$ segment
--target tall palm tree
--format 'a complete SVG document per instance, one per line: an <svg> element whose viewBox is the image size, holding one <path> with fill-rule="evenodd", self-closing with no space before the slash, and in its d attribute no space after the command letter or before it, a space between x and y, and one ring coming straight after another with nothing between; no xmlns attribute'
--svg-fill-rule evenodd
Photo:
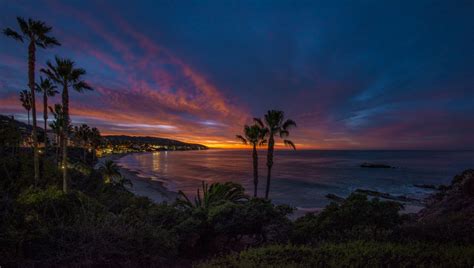
<svg viewBox="0 0 474 268"><path fill-rule="evenodd" d="M290 140L285 139L289 136L289 129L292 127L296 127L296 123L290 119L285 120L284 113L283 111L271 110L264 115L264 121L258 118L254 119L257 124L262 128L266 128L268 139L267 164L267 182L266 189L265 198L268 199L269 195L271 176L271 171L273 164L274 147L275 141L275 136L278 135L283 139L284 144L291 147L296 150L295 144Z"/></svg>
<svg viewBox="0 0 474 268"><path fill-rule="evenodd" d="M28 41L28 83L32 98L32 106L33 128L32 132L34 151L34 176L35 184L37 184L39 177L39 161L37 135L36 109L35 100L35 72L36 50L36 46L46 49L45 48L61 45L55 38L48 35L51 32L52 28L41 21L37 21L30 18L27 21L21 17L17 17L17 22L20 28L21 32L19 33L10 28L6 28L2 31L5 35L23 43L24 41Z"/></svg>
<svg viewBox="0 0 474 268"><path fill-rule="evenodd" d="M44 125L45 141L44 139L45 148L46 150L47 144L47 131L48 109L48 97L52 97L56 94L58 93L56 85L54 85L50 79L43 79L43 77L40 77L40 83L36 83L36 89L39 93L43 93L43 111Z"/></svg>
<svg viewBox="0 0 474 268"><path fill-rule="evenodd" d="M67 192L68 169L67 160L67 151L68 135L65 133L66 127L70 123L69 112L69 87L71 87L78 92L82 92L86 90L92 90L92 87L81 78L87 73L84 69L75 67L75 63L71 60L62 58L56 56L54 66L51 61L47 61L48 69L40 69L44 73L57 84L62 87L62 104L64 116L62 142L62 155L63 183L63 191Z"/></svg>
<svg viewBox="0 0 474 268"><path fill-rule="evenodd" d="M260 146L266 143L266 138L267 131L265 128L261 128L258 124L255 124L251 126L245 125L244 128L244 136L240 135L236 135L237 138L245 144L250 144L253 148L252 156L253 158L253 164L254 186L254 197L257 197L258 177L258 161L257 146Z"/></svg>
<svg viewBox="0 0 474 268"><path fill-rule="evenodd" d="M22 105L27 111L28 125L30 125L30 111L32 107L32 99L31 94L30 92L26 90L22 90L20 93L20 100L22 104Z"/></svg>

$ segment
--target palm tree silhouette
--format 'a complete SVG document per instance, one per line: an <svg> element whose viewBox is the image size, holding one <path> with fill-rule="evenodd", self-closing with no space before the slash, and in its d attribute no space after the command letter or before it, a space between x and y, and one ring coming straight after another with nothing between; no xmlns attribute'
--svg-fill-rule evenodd
<svg viewBox="0 0 474 268"><path fill-rule="evenodd" d="M236 203L244 202L248 200L248 196L243 192L245 192L244 188L240 185L232 182L218 183L213 183L209 186L208 184L203 181L201 189L197 188L197 194L193 202L189 199L185 193L179 190L179 195L177 201L176 199L176 204L181 207L189 209L200 208L207 209L214 205L218 205L225 201ZM202 188L202 194L200 193Z"/></svg>
<svg viewBox="0 0 474 268"><path fill-rule="evenodd" d="M116 186L123 186L128 185L131 187L133 186L132 182L128 179L122 176L119 166L113 161L111 160L107 160L99 166L99 170L101 173L104 179L105 184L106 183L110 183Z"/></svg>
<svg viewBox="0 0 474 268"><path fill-rule="evenodd" d="M33 128L32 132L34 151L34 177L35 185L37 184L39 177L39 161L37 135L36 109L35 100L35 73L36 51L36 45L42 48L46 48L61 45L54 37L48 36L52 29L53 28L40 21L36 21L29 18L28 21L20 17L17 17L17 22L20 28L21 33L16 32L10 28L6 28L2 31L5 35L23 43L24 41L28 41L28 85L31 93L32 105Z"/></svg>
<svg viewBox="0 0 474 268"><path fill-rule="evenodd" d="M30 92L26 90L22 90L20 93L20 100L22 104L22 105L27 111L28 125L30 125L30 111L32 107L32 99L31 94Z"/></svg>
<svg viewBox="0 0 474 268"><path fill-rule="evenodd" d="M86 150L89 145L91 136L91 130L89 126L85 124L83 124L78 127L74 127L74 135L78 143L82 145L83 151L83 160L85 163L86 159Z"/></svg>
<svg viewBox="0 0 474 268"><path fill-rule="evenodd" d="M65 123L64 115L62 107L63 106L59 104L55 104L53 109L50 105L49 109L52 114L53 114L54 118L53 122L50 125L51 129L55 132L56 138L56 161L59 166L59 152L60 146L62 143L62 137L64 132L63 130ZM68 134L72 131L72 127L68 124L65 129Z"/></svg>
<svg viewBox="0 0 474 268"><path fill-rule="evenodd" d="M92 148L93 152L92 157L92 161L94 161L96 156L96 152L97 148L101 145L103 141L100 132L97 128L93 127L90 132L90 145Z"/></svg>
<svg viewBox="0 0 474 268"><path fill-rule="evenodd" d="M296 123L292 120L288 118L285 122L284 111L270 110L264 115L264 121L258 118L254 118L255 122L262 128L266 128L268 139L267 164L267 182L266 189L265 198L268 199L269 195L271 176L271 171L273 164L274 146L275 142L274 139L275 135L279 135L283 140L284 144L291 147L296 150L295 144L290 140L284 139L289 136L289 129L292 127L296 127Z"/></svg>
<svg viewBox="0 0 474 268"><path fill-rule="evenodd" d="M44 107L43 113L44 123L45 143L44 141L45 146L45 150L46 150L47 144L47 131L48 109L48 97L53 97L54 95L58 93L56 85L53 84L50 79L43 79L43 77L40 77L40 83L36 83L36 89L39 93L43 93L43 103Z"/></svg>
<svg viewBox="0 0 474 268"><path fill-rule="evenodd" d="M240 140L245 144L250 144L253 148L252 156L253 158L253 164L254 186L254 197L257 197L258 177L258 156L256 147L266 144L266 138L267 132L266 128L262 128L257 124L255 124L251 126L245 125L244 128L244 135L236 135L236 138Z"/></svg>
<svg viewBox="0 0 474 268"><path fill-rule="evenodd" d="M57 84L62 87L62 105L64 117L63 123L64 125L61 145L62 149L63 191L67 193L67 182L68 178L67 161L67 152L68 134L63 132L70 123L69 112L69 87L71 87L78 92L82 92L86 90L92 90L92 87L81 78L87 73L84 69L75 67L75 63L69 59L64 59L57 56L55 58L55 66L51 61L47 61L48 69L41 69L41 71Z"/></svg>

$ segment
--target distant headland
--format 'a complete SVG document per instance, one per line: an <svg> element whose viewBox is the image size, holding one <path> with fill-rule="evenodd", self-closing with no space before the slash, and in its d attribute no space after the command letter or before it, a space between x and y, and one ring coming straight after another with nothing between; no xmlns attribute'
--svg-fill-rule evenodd
<svg viewBox="0 0 474 268"><path fill-rule="evenodd" d="M123 153L140 152L167 151L174 151L197 150L205 150L209 148L205 146L200 144L185 143L181 141L171 139L154 137L144 136L108 135L106 135L103 136L104 140L104 144L100 151L101 154Z"/></svg>

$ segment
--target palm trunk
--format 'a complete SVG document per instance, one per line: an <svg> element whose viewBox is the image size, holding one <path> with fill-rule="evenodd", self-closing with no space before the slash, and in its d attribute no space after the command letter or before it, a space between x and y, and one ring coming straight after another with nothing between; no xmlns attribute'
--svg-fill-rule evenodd
<svg viewBox="0 0 474 268"><path fill-rule="evenodd" d="M67 156L68 131L69 119L69 111L68 107L69 101L68 92L68 88L66 84L64 84L63 87L62 97L63 107L64 118L63 122L62 139L62 154L63 152L62 159L63 181L63 190L66 194L67 193L68 187Z"/></svg>
<svg viewBox="0 0 474 268"><path fill-rule="evenodd" d="M271 171L273 163L274 142L273 134L274 133L270 133L269 143L268 144L267 163L267 183L266 188L265 199L268 199L269 195L270 187L271 175Z"/></svg>
<svg viewBox="0 0 474 268"><path fill-rule="evenodd" d="M253 144L253 159L254 183L254 197L257 197L258 179L258 156L256 148L256 144Z"/></svg>
<svg viewBox="0 0 474 268"><path fill-rule="evenodd" d="M44 120L44 139L45 151L46 153L48 143L47 134L47 121L48 117L47 106L47 93L45 90L43 97L44 110L43 114Z"/></svg>
<svg viewBox="0 0 474 268"><path fill-rule="evenodd" d="M32 125L30 123L30 110L27 110L27 111L28 125Z"/></svg>
<svg viewBox="0 0 474 268"><path fill-rule="evenodd" d="M61 144L61 137L59 137L63 134L59 133L56 133L56 164L58 168L60 167L60 163L59 159Z"/></svg>
<svg viewBox="0 0 474 268"><path fill-rule="evenodd" d="M31 41L28 48L28 77L30 90L31 94L33 125L32 136L33 134L34 158L34 181L36 187L39 179L39 156L38 152L37 131L36 111L35 92L35 42Z"/></svg>

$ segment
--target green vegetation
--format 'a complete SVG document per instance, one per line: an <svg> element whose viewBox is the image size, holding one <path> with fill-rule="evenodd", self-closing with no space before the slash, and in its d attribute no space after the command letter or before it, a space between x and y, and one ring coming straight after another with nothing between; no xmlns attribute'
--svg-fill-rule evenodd
<svg viewBox="0 0 474 268"><path fill-rule="evenodd" d="M293 242L297 243L310 244L316 245L322 241L341 241L365 239L376 240L382 240L388 238L402 222L402 217L399 212L402 207L400 203L389 201L381 201L375 198L370 201L365 195L357 194L352 194L346 200L341 203L330 203L319 215L308 214L296 220L293 236Z"/></svg>
<svg viewBox="0 0 474 268"><path fill-rule="evenodd" d="M30 150L16 148L18 139L12 135L19 132L14 125L10 125L11 132L1 132L0 141L6 148L2 149L0 159L0 206L0 245L0 258L5 265L65 265L73 263L80 265L181 266L190 266L194 263L210 267L228 266L233 267L277 267L286 266L303 267L326 266L430 266L459 267L472 265L474 256L472 244L472 227L465 224L471 216L458 213L456 218L447 218L440 221L418 222L411 216L399 215L400 205L395 202L368 198L361 194L353 194L341 202L329 204L320 214L308 214L292 222L288 217L292 212L292 208L283 205L277 206L267 199L251 198L245 195L242 186L232 183L203 184L193 201L183 193L175 203L155 204L146 198L136 197L124 188L116 165L112 162L105 162L97 171L91 168L94 163L82 161L82 148L69 148L71 187L67 194L60 190L62 175L55 162L55 156L53 151L43 157L41 181L34 189L33 161Z"/></svg>
<svg viewBox="0 0 474 268"><path fill-rule="evenodd" d="M285 245L275 245L252 249L244 251L239 254L234 254L216 259L200 265L197 267L244 267L248 268L253 267L470 267L474 261L474 246L465 247L448 245L440 245L421 243L405 244L358 241L354 241L346 243L336 244L331 243L316 247Z"/></svg>

